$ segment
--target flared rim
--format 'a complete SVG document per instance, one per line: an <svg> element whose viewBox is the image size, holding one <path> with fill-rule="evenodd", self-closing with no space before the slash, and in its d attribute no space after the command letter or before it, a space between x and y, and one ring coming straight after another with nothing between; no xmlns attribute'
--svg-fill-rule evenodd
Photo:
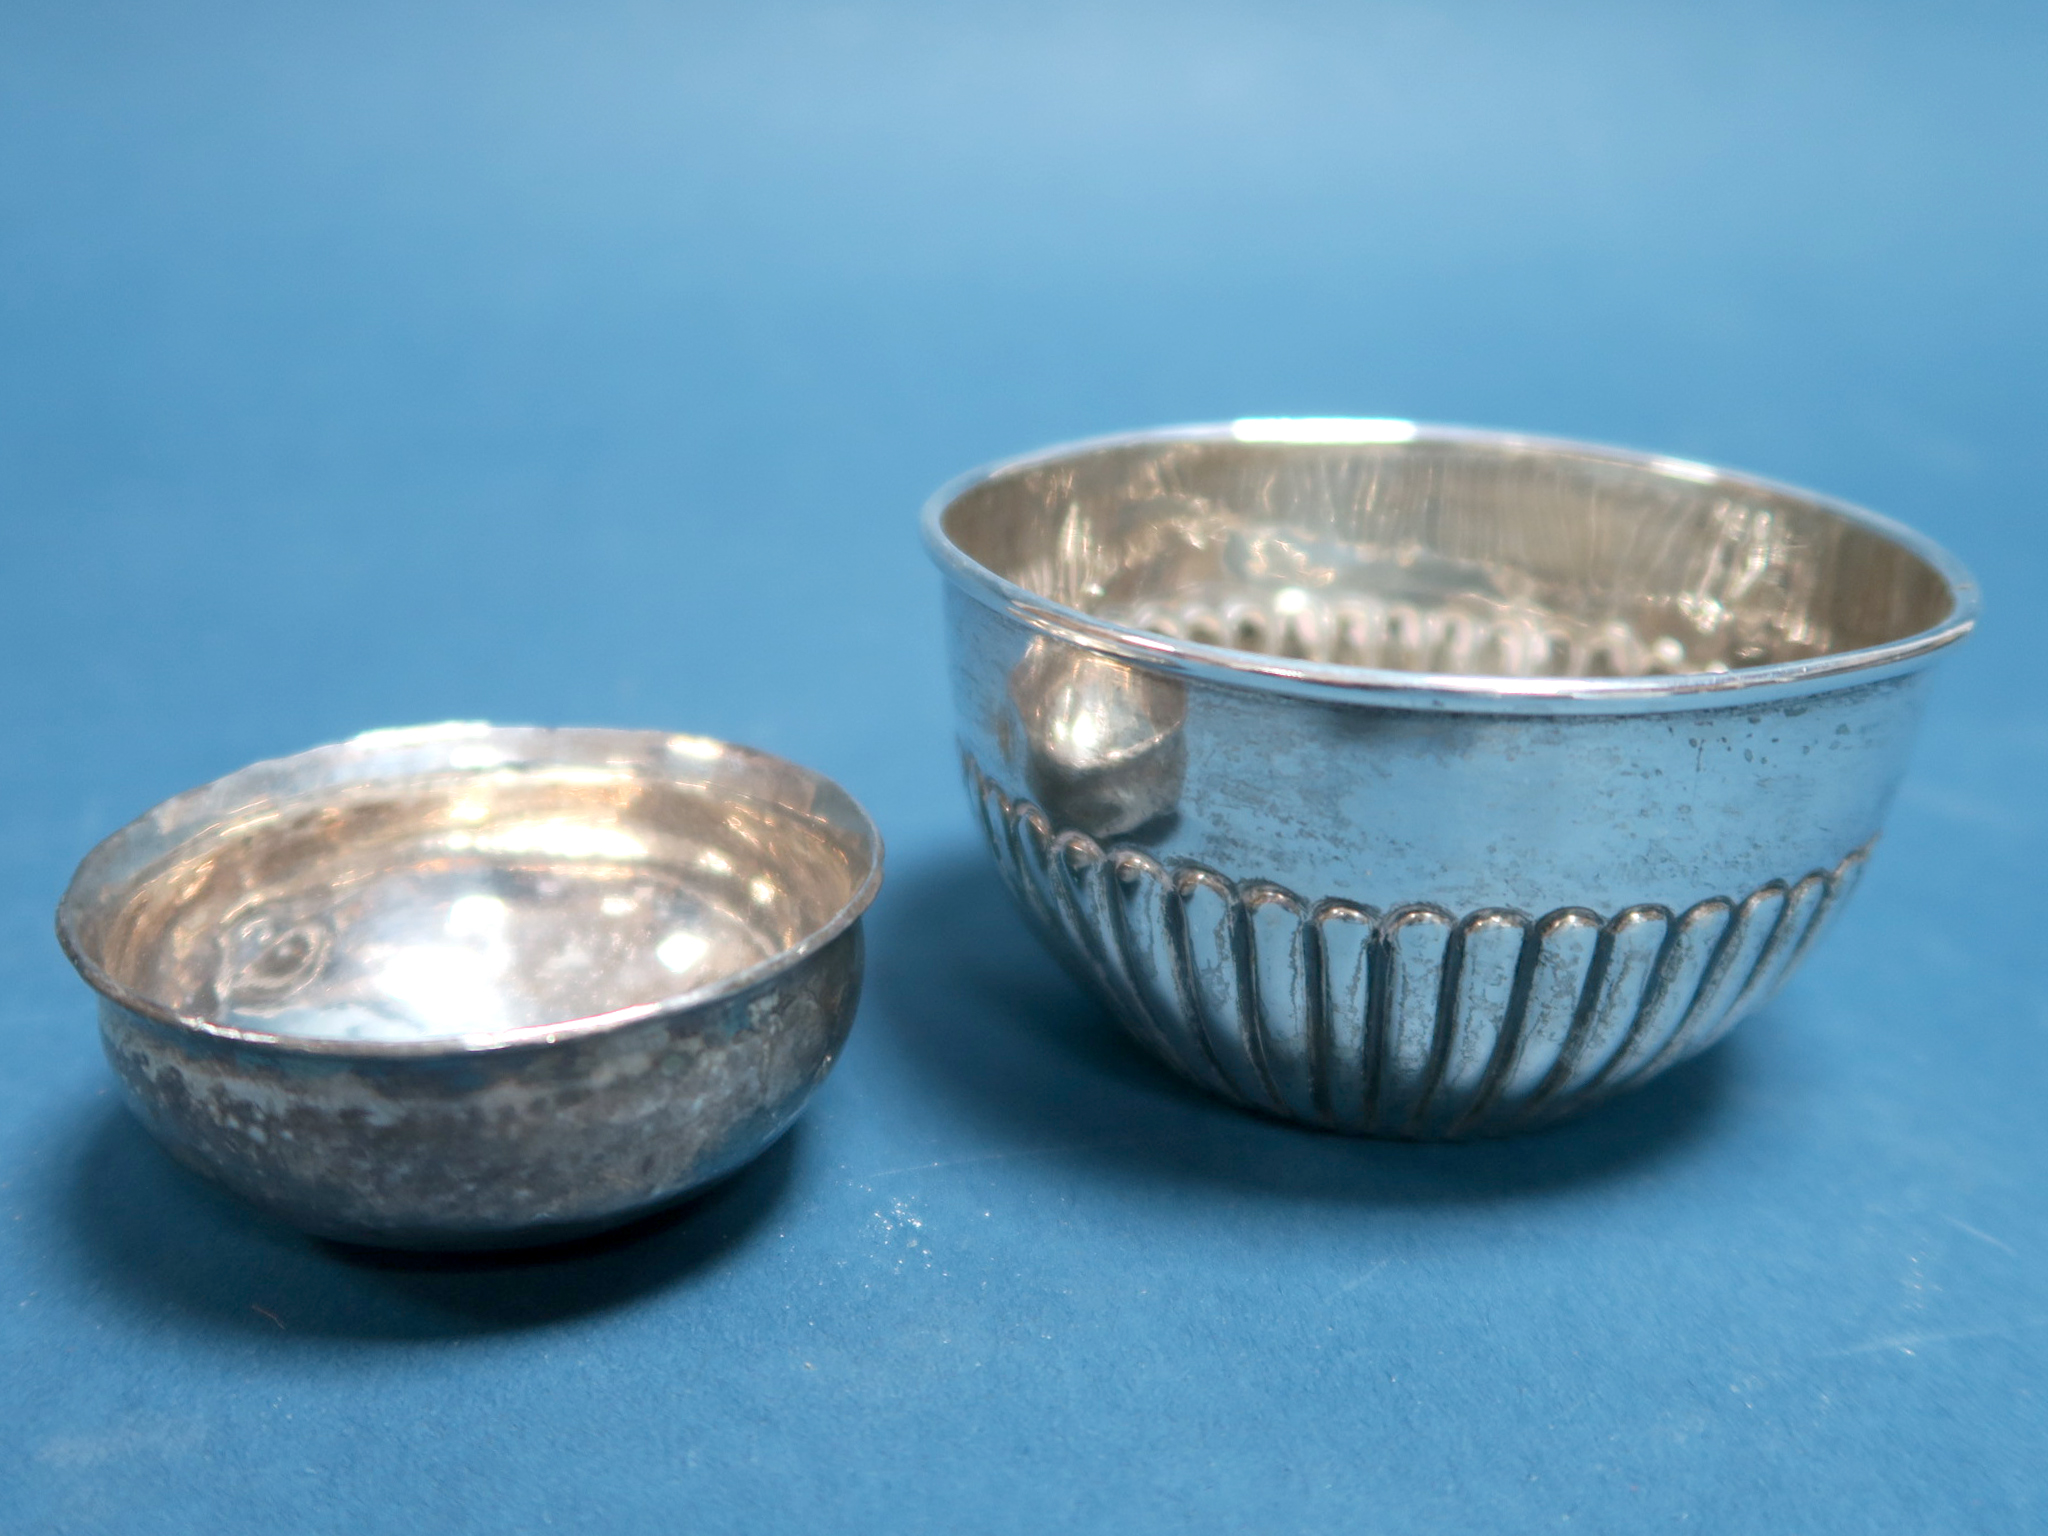
<svg viewBox="0 0 2048 1536"><path fill-rule="evenodd" d="M1881 680L1917 669L1972 630L1981 608L1978 586L1960 560L1928 537L1865 508L1795 486L1698 462L1573 440L1387 418L1294 417L1185 425L1071 441L986 465L949 480L926 501L922 532L930 554L955 585L985 604L1069 643L1167 672L1265 691L1417 709L1497 713L1643 712L1749 704ZM1537 677L1419 672L1296 659L1159 635L1057 602L1007 579L967 555L944 530L944 515L968 492L996 478L1103 451L1197 442L1311 446L1449 444L1543 454L1631 468L1697 485L1710 485L1796 500L1868 530L1921 560L1941 578L1950 596L1949 610L1940 623L1878 645L1721 672L1617 677Z"/></svg>

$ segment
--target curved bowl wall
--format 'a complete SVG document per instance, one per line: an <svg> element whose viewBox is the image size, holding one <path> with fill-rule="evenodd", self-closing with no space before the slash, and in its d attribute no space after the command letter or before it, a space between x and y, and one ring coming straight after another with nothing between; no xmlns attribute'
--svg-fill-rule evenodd
<svg viewBox="0 0 2048 1536"><path fill-rule="evenodd" d="M1969 628L1975 593L1952 560L1876 517L1761 483L1593 448L1416 428L1396 443L1310 444L1306 462L1262 442L1245 462L1225 429L1197 429L1038 456L955 484L927 512L927 535L944 570L953 693L968 788L1004 880L1033 924L1139 1042L1190 1079L1247 1107L1330 1129L1418 1139L1497 1133L1544 1122L1640 1082L1711 1044L1779 989L1844 904L1881 828L1920 718L1932 657ZM1447 672L1333 663L1333 612L1366 629L1346 643L1384 663L1405 633L1466 638L1429 654L1481 668ZM1550 544L1513 525L1519 482L1560 532ZM1493 674L1510 621L1528 627L1519 674ZM1602 676L1556 671L1604 633ZM1717 654L1712 670L1659 674L1656 659ZM1558 544L1579 549L1584 578L1536 556ZM1590 533L1565 518L1576 494L1606 521ZM1479 558L1491 548L1534 561L1533 574ZM1426 449L1448 465L1426 474L1397 455ZM1188 638L1202 624L1239 639L1237 648ZM1482 646L1467 612L1497 616ZM1400 473L1353 460L1393 453ZM1275 615L1310 616L1298 635Z"/></svg>

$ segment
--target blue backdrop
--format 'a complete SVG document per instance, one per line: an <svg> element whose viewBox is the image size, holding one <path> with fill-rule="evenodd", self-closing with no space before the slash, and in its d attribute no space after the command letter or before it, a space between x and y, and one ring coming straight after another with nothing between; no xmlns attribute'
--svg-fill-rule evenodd
<svg viewBox="0 0 2048 1536"><path fill-rule="evenodd" d="M2011 1532L2048 1526L2048 995L2040 901L2047 774L2048 12L1986 5L1233 5L7 4L0 9L0 581L0 1527L12 1532L1531 1531ZM1779 1002L1710 1056L1580 1124L1514 1143L1436 1149L1357 1143L1260 1122L1194 1096L1125 1047L1019 927L976 846L954 773L932 575L913 532L924 492L973 462L1065 437L1178 420L1293 412L1405 415L1584 436L1736 465L1857 499L1932 532L1979 568L1990 617L1952 661L1886 842L1847 920ZM155 799L244 763L377 726L453 717L648 726L722 734L815 764L863 798L891 840L864 1010L844 1062L787 1142L719 1194L633 1239L518 1259L376 1258L275 1229L173 1168L122 1114L48 914L83 850Z"/></svg>

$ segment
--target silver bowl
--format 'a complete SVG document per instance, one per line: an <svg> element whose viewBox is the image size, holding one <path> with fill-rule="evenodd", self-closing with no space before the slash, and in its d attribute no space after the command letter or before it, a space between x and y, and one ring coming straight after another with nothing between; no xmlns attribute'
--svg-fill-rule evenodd
<svg viewBox="0 0 2048 1536"><path fill-rule="evenodd" d="M101 843L83 861L57 911L59 941L101 999L102 1042L138 1116L174 1156L284 1219L321 1235L396 1246L482 1247L556 1240L627 1221L732 1172L784 1132L834 1061L855 1013L863 960L858 920L881 883L881 842L863 810L831 781L769 755L690 735L453 725L378 732L249 768L171 799Z"/></svg>
<svg viewBox="0 0 2048 1536"><path fill-rule="evenodd" d="M946 576L952 677L968 784L1002 875L1027 915L1140 1042L1199 1085L1266 1113L1336 1130L1420 1139L1496 1133L1546 1121L1637 1083L1711 1044L1780 986L1851 892L1905 765L1935 655L1971 629L1977 591L1953 557L1899 526L1845 504L1702 465L1565 442L1375 420L1257 420L1059 447L967 476L940 491L924 514L927 543Z"/></svg>

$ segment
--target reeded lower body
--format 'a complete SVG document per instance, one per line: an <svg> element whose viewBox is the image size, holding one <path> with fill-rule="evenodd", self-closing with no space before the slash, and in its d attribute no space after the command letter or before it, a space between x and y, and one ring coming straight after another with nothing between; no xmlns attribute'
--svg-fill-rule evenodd
<svg viewBox="0 0 2048 1536"><path fill-rule="evenodd" d="M1055 830L1039 806L1007 796L968 759L968 784L1005 883L1042 936L1147 1049L1199 1085L1247 1107L1332 1130L1408 1138L1449 1138L1530 1128L1633 1085L1704 1049L1773 995L1856 883L1866 850L1790 884L1774 880L1738 901L1713 896L1680 913L1652 903L1609 916L1572 906L1536 918L1509 908L1483 908L1462 917L1429 902L1380 911L1339 897L1310 901L1269 880L1235 881L1190 860L1168 866L1139 848Z"/></svg>

